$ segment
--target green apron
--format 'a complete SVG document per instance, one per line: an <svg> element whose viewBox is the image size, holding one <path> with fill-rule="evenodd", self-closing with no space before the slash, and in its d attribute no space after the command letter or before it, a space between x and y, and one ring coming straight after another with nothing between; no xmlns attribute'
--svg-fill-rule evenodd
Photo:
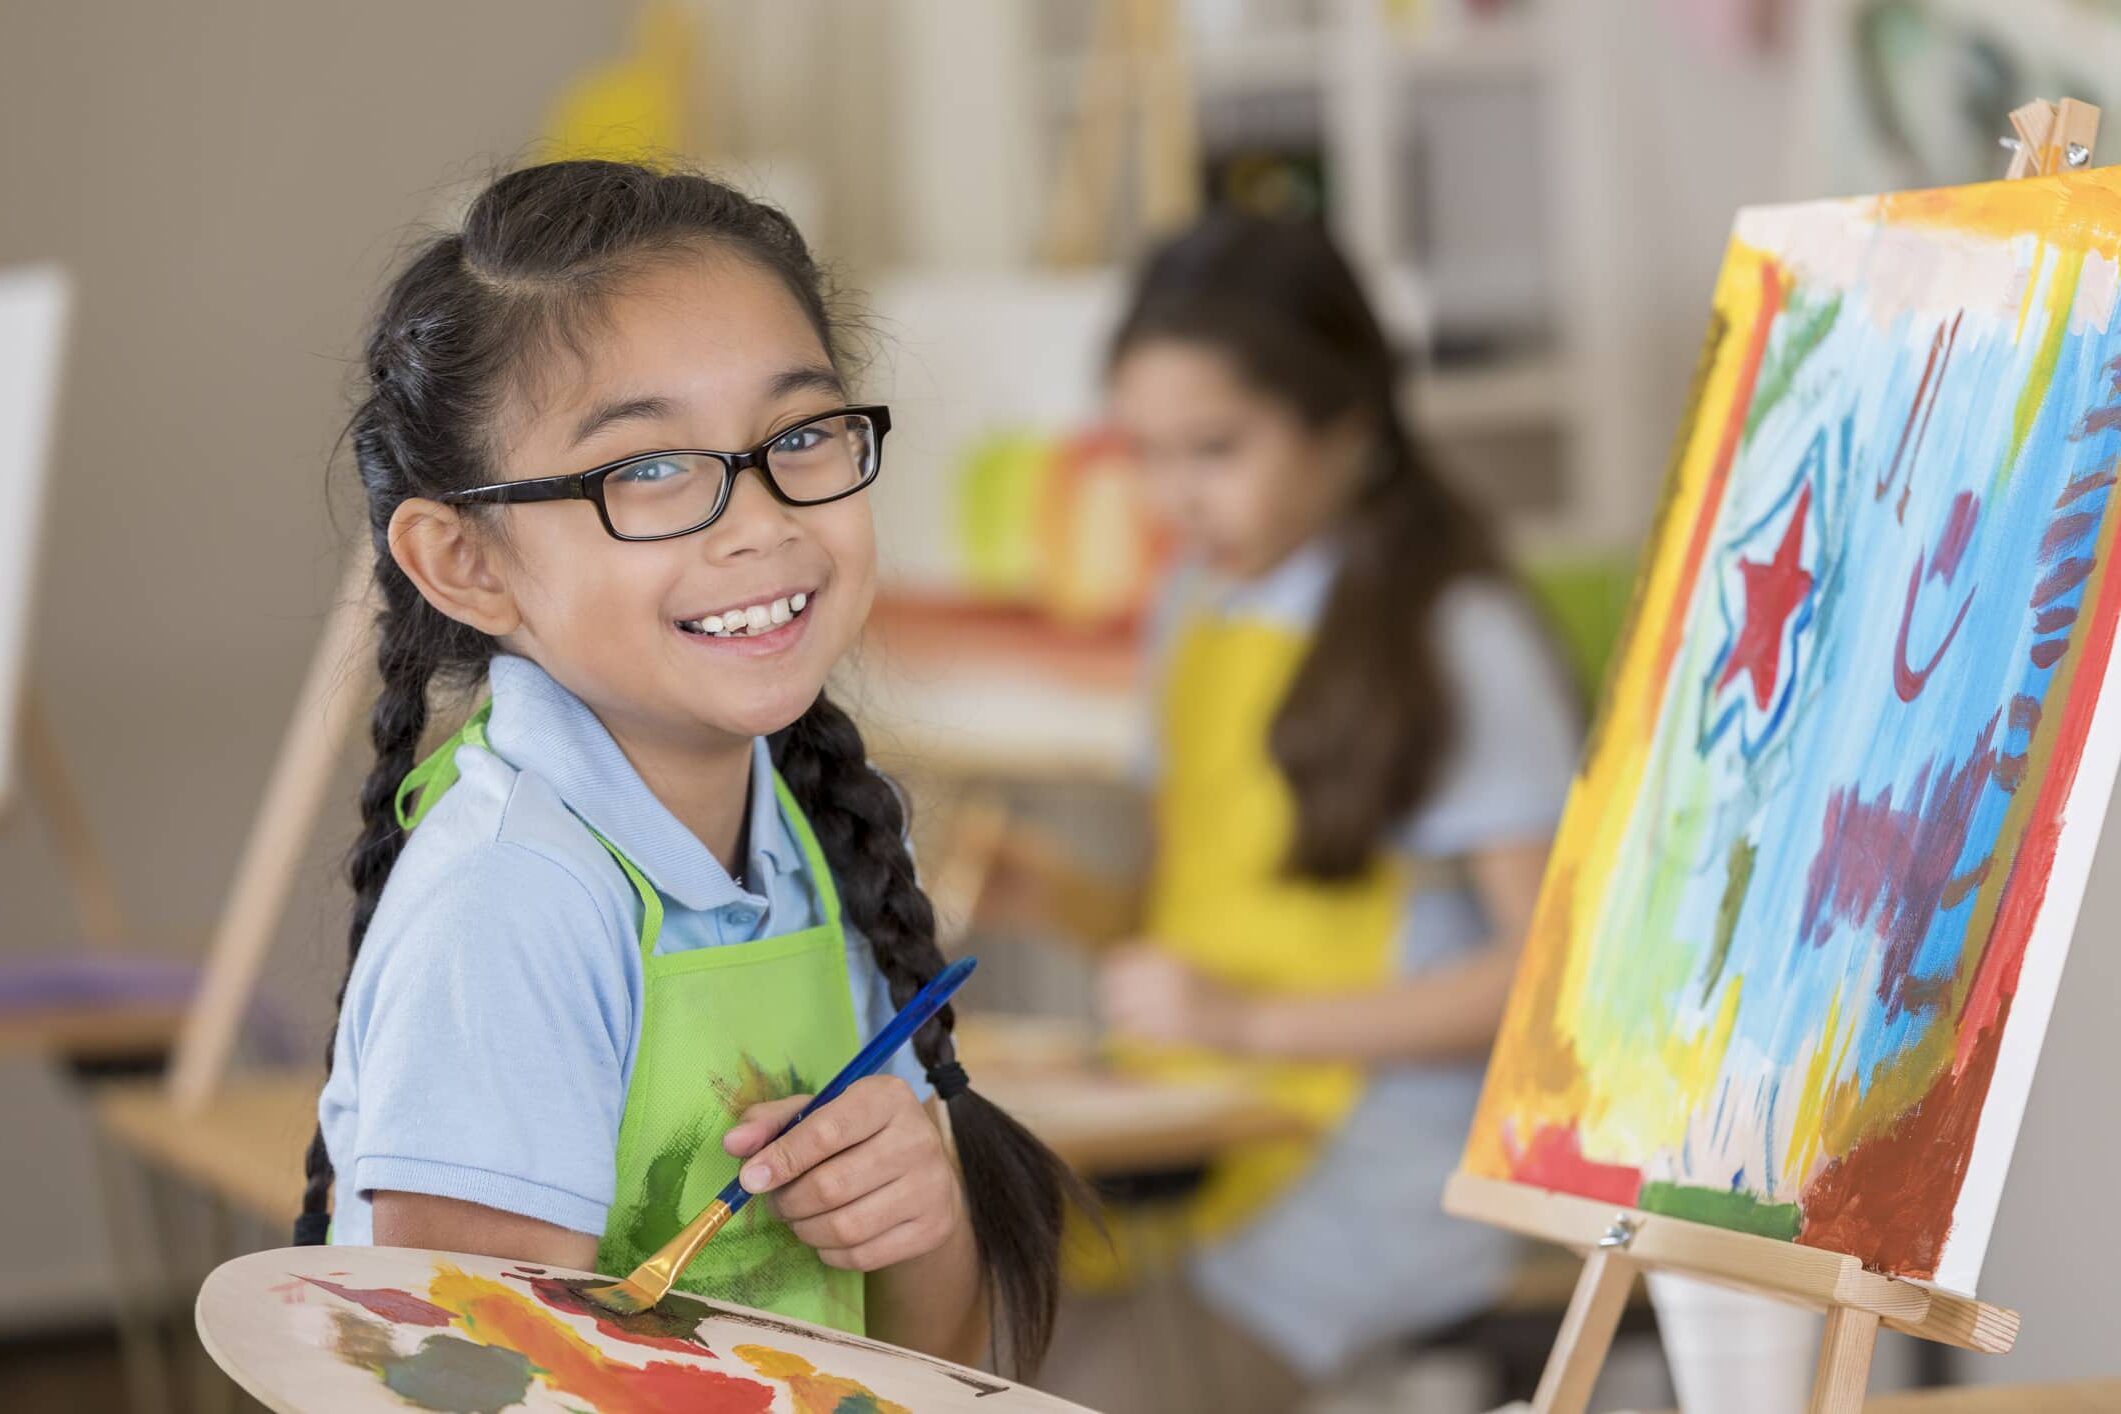
<svg viewBox="0 0 2121 1414"><path fill-rule="evenodd" d="M776 772L773 786L817 889L824 922L815 927L760 940L657 954L664 908L656 889L609 839L595 835L628 877L641 902L640 939L645 979L638 1048L618 1136L615 1195L596 1259L602 1273L625 1274L667 1241L732 1179L739 1164L722 1150L720 1139L750 1105L818 1090L861 1044L853 1005L839 901L828 864L804 816ZM761 1202L747 1204L677 1279L678 1288L860 1334L864 1333L864 1280L861 1273L831 1269ZM489 702L458 733L408 773L398 792L397 817L409 831L456 781L455 749L466 743L490 750L484 731Z"/></svg>

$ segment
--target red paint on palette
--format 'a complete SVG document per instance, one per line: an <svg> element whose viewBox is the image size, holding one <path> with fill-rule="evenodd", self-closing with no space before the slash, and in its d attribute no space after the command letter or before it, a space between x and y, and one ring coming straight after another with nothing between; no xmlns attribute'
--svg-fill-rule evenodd
<svg viewBox="0 0 2121 1414"><path fill-rule="evenodd" d="M433 1327L447 1327L453 1319L450 1312L408 1292L392 1288L367 1289L351 1288L317 1278L304 1277L299 1279L360 1306L378 1316L395 1323Z"/></svg>

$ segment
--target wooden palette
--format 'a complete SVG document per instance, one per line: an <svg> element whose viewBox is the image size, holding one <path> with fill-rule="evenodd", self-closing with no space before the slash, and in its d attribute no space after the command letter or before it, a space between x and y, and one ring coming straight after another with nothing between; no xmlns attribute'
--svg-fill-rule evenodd
<svg viewBox="0 0 2121 1414"><path fill-rule="evenodd" d="M825 1328L676 1293L653 1312L621 1318L588 1307L577 1291L603 1278L487 1257L399 1248L312 1247L256 1252L221 1265L203 1284L195 1308L204 1347L238 1384L273 1410L352 1414L411 1409L466 1414L595 1410L603 1414L833 1414L854 1408L868 1414L1083 1414L1075 1405L964 1367Z"/></svg>

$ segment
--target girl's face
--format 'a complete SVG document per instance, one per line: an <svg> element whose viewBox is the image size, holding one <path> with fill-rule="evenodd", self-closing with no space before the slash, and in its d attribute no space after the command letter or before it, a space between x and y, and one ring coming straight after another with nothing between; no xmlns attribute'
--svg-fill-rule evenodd
<svg viewBox="0 0 2121 1414"><path fill-rule="evenodd" d="M738 738L769 734L791 724L821 692L828 672L859 634L873 599L875 552L867 492L822 506L790 507L777 502L757 473L740 474L721 516L703 531L670 540L625 543L610 537L587 501L507 507L505 553L497 557L519 622L502 642L536 662L596 711L615 734L698 741L701 729ZM573 352L558 352L502 416L499 480L568 474L635 454L674 449L744 450L803 420L846 404L847 396L812 325L779 278L740 258L708 252L644 273L613 299ZM783 601L802 605L785 624L751 636L709 636L682 626Z"/></svg>
<svg viewBox="0 0 2121 1414"><path fill-rule="evenodd" d="M1365 437L1353 421L1321 430L1308 425L1289 404L1250 385L1228 358L1205 343L1153 337L1128 350L1113 368L1109 386L1110 413L1142 471L1149 505L1193 554L1221 573L1244 579L1262 575L1327 526L1351 493L1364 457Z"/></svg>

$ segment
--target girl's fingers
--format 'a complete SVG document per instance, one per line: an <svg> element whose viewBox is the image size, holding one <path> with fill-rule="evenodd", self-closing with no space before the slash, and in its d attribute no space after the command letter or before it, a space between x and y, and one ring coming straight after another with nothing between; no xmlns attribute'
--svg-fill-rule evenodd
<svg viewBox="0 0 2121 1414"><path fill-rule="evenodd" d="M924 1186L911 1176L903 1174L841 1206L800 1218L785 1218L795 1236L813 1249L853 1248L921 1215L924 1199Z"/></svg>
<svg viewBox="0 0 2121 1414"><path fill-rule="evenodd" d="M742 1166L739 1177L746 1191L756 1194L781 1188L834 1155L859 1144L884 1129L898 1113L919 1109L909 1085L893 1076L872 1076L856 1082L837 1098L814 1113L792 1130L762 1148Z"/></svg>
<svg viewBox="0 0 2121 1414"><path fill-rule="evenodd" d="M747 1109L736 1124L723 1137L724 1150L733 1156L744 1157L751 1155L768 1142L811 1098L807 1095L796 1095L785 1099L754 1105Z"/></svg>
<svg viewBox="0 0 2121 1414"><path fill-rule="evenodd" d="M884 1233L850 1248L820 1248L817 1253L825 1265L837 1269L869 1272L896 1265L937 1250L949 1237L950 1229L947 1223L924 1216L901 1224Z"/></svg>
<svg viewBox="0 0 2121 1414"><path fill-rule="evenodd" d="M791 1224L844 1208L933 1161L939 1173L945 1164L938 1139L926 1137L910 1125L892 1125L852 1148L838 1153L785 1184L774 1195L774 1211Z"/></svg>

